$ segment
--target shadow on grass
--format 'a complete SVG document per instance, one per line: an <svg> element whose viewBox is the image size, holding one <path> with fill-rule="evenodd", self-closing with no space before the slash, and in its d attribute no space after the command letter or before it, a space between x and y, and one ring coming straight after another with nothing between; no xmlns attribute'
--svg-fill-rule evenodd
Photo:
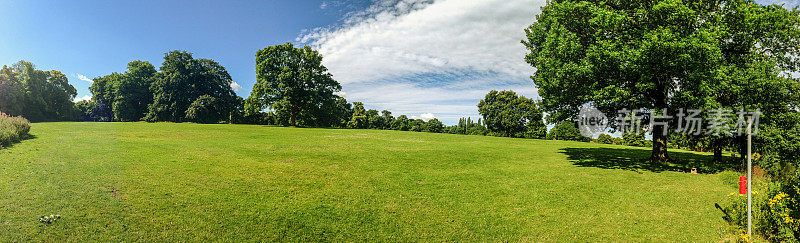
<svg viewBox="0 0 800 243"><path fill-rule="evenodd" d="M667 163L655 163L648 161L652 151L648 149L620 148L565 148L560 152L568 155L568 159L578 166L587 167L594 167L606 169L620 169L640 172L643 171L660 172L665 171L673 171L690 172L692 168L697 168L699 173L716 173L728 169L734 169L741 165L739 160L731 157L726 158L724 162L712 162L713 156L677 151L669 151L669 156L674 161Z"/></svg>
<svg viewBox="0 0 800 243"><path fill-rule="evenodd" d="M12 148L15 144L23 142L26 140L36 139L37 138L36 136L32 134L29 134L24 137L25 138L20 139L20 141L10 143L10 144L4 146L1 142L0 145L0 150Z"/></svg>

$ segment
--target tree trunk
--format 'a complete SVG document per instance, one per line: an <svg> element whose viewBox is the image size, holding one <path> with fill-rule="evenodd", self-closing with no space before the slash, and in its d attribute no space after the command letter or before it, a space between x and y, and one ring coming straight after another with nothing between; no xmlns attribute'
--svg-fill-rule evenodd
<svg viewBox="0 0 800 243"><path fill-rule="evenodd" d="M296 127L296 117L298 112L296 107L292 107L290 113L290 126L295 127Z"/></svg>
<svg viewBox="0 0 800 243"><path fill-rule="evenodd" d="M747 157L747 140L745 136L739 136L738 139L740 147L739 146L740 158L743 161L745 161Z"/></svg>
<svg viewBox="0 0 800 243"><path fill-rule="evenodd" d="M653 134L653 144L651 158L650 157L651 162L658 162L660 163L669 161L667 150L667 137L663 133L664 129L667 129L663 126L654 126L652 136Z"/></svg>
<svg viewBox="0 0 800 243"><path fill-rule="evenodd" d="M722 139L724 138L715 138L713 142L713 152L714 150L713 162L722 162Z"/></svg>

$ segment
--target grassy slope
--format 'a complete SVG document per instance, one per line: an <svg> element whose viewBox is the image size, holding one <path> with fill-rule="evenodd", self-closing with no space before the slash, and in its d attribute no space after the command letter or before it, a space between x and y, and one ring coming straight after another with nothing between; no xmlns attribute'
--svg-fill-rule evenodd
<svg viewBox="0 0 800 243"><path fill-rule="evenodd" d="M724 222L714 204L735 190L718 175L708 174L698 175L645 168L634 170L650 151L635 148L584 143L390 131L280 128L242 125L224 125L120 123L42 123L33 125L34 138L0 151L0 241L57 239L128 240L199 240L212 239L273 240L368 239L391 240L567 240L605 240L636 239L688 241L724 238ZM38 216L58 213L63 217L53 225L43 225L37 221ZM700 155L672 153L687 160L708 158ZM576 160L595 157L603 161Z"/></svg>

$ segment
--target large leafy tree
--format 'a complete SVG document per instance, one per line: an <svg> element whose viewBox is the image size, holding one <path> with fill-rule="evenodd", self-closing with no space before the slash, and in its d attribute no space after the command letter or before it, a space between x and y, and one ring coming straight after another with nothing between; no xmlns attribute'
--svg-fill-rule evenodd
<svg viewBox="0 0 800 243"><path fill-rule="evenodd" d="M589 139L580 135L580 131L575 123L571 121L567 120L554 126L552 130L548 132L546 138L553 140L578 141L585 141Z"/></svg>
<svg viewBox="0 0 800 243"><path fill-rule="evenodd" d="M718 98L723 94L721 82L747 82L727 73L737 72L741 66L732 69L730 64L741 58L746 64L758 58L736 54L762 48L776 60L787 58L796 52L797 41L792 40L797 28L796 21L781 25L784 29L765 27L772 20L782 22L770 14L754 18L741 17L758 13L760 7L751 1L704 1L652 0L648 1L553 1L543 8L535 23L526 29L527 40L523 42L530 51L525 60L538 69L532 78L544 100L541 104L552 120L559 121L576 118L578 108L589 102L612 118L621 109L648 109L653 114L661 114L666 109L671 116L680 107L704 109L725 106ZM666 148L667 136L662 134L666 126L652 127L653 145L651 161L665 161L669 159ZM767 36L760 41L749 39Z"/></svg>
<svg viewBox="0 0 800 243"><path fill-rule="evenodd" d="M760 110L763 114L761 122L766 137L784 132L784 137L790 137L791 133L796 133L796 119L800 104L800 81L782 74L800 70L800 63L797 58L800 53L800 13L797 9L789 10L777 5L764 6L748 1L729 1L720 8L721 17L717 20L725 27L723 34L724 43L720 44L723 56L719 74L719 83L714 86L716 106L736 111L741 109L752 110ZM733 139L723 136L714 136L714 143L715 158L719 160L721 156L722 145L738 141L743 159L746 148L746 140L744 136L738 136ZM755 148L777 148L774 138L758 139L769 142ZM758 151L763 154L769 154L769 151ZM783 156L788 160L793 156Z"/></svg>
<svg viewBox="0 0 800 243"><path fill-rule="evenodd" d="M21 61L9 67L5 65L0 72L0 104L0 110L7 114L23 116L34 122L43 121L49 121L70 120L74 119L77 112L72 101L77 94L76 90L68 81L67 76L57 70L47 71L37 70L31 62Z"/></svg>
<svg viewBox="0 0 800 243"><path fill-rule="evenodd" d="M543 138L546 136L547 129L544 123L543 115L534 100L522 96L518 96L514 91L498 91L492 90L478 103L479 113L483 116L487 129L497 135L506 137Z"/></svg>
<svg viewBox="0 0 800 243"><path fill-rule="evenodd" d="M115 120L120 121L137 121L142 119L148 111L148 105L152 103L153 97L150 87L156 74L155 67L148 62L140 61L128 62L128 70L120 80L114 91L115 96L112 107Z"/></svg>
<svg viewBox="0 0 800 243"><path fill-rule="evenodd" d="M364 107L363 102L353 102L353 109L352 116L350 120L347 124L347 128L365 129L369 128L369 120L367 111Z"/></svg>
<svg viewBox="0 0 800 243"><path fill-rule="evenodd" d="M208 59L194 59L191 53L180 51L173 51L166 54L159 73L155 77L151 87L153 94L153 102L148 108L147 121L161 121L182 122L188 120L186 113L193 103L198 110L204 110L199 114L212 115L215 117L202 117L202 119L191 119L206 122L218 122L228 119L236 108L237 98L231 87L232 80L225 68L215 61ZM214 112L204 112L208 110L198 106L207 107L214 107ZM206 102L213 102L211 105Z"/></svg>
<svg viewBox="0 0 800 243"><path fill-rule="evenodd" d="M294 126L301 125L310 125L317 126L327 123L318 119L321 117L325 117L323 107L330 106L326 104L337 102L338 97L334 93L341 90L341 86L322 64L322 56L316 51L307 46L296 48L290 43L282 45L271 46L258 51L256 55L256 70L257 80L250 97L246 101L247 110L251 113L271 109L277 111L282 108L288 116L288 125Z"/></svg>
<svg viewBox="0 0 800 243"><path fill-rule="evenodd" d="M100 121L109 121L113 120L127 122L140 120L148 113L148 106L153 100L153 95L150 88L156 74L154 66L148 62L140 61L133 61L128 64L128 70L124 73L115 73L93 79L93 83L89 88L93 95L93 100L96 104L96 109L108 109L108 111L100 111L92 115L98 116ZM102 114L111 114L108 118L102 117Z"/></svg>
<svg viewBox="0 0 800 243"><path fill-rule="evenodd" d="M113 121L114 117L114 113L112 107L116 98L116 92L117 88L124 78L124 75L115 72L101 77L94 78L92 84L89 89L93 96L92 97L93 103L92 116L96 117L98 121Z"/></svg>

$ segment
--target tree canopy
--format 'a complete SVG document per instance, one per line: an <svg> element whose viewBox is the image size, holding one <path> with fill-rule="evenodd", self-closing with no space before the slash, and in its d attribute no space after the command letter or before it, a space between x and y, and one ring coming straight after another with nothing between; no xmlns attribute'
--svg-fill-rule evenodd
<svg viewBox="0 0 800 243"><path fill-rule="evenodd" d="M578 141L586 141L589 139L582 136L576 124L570 120L566 120L554 126L547 134L546 138L553 140Z"/></svg>
<svg viewBox="0 0 800 243"><path fill-rule="evenodd" d="M153 94L153 103L148 106L147 121L163 121L180 122L192 120L196 121L215 122L227 120L235 110L238 99L231 87L232 79L224 67L215 61L208 59L194 59L191 53L180 51L173 51L165 54L164 61L151 86ZM194 112L191 116L186 113L192 108ZM200 114L204 117L196 117Z"/></svg>
<svg viewBox="0 0 800 243"><path fill-rule="evenodd" d="M727 83L742 82L756 85L740 75L751 65L772 67L785 70L797 70L798 32L797 11L789 11L777 6L761 6L751 1L736 0L688 2L673 0L656 1L550 1L542 10L535 23L526 29L527 39L523 42L530 51L525 60L537 69L532 78L543 98L542 106L550 115L551 121L561 121L575 118L580 107L589 102L610 117L615 117L618 110L625 108L631 110L645 108L658 115L666 109L672 116L678 108L709 108L732 105L737 102L721 102L723 96L742 93L726 93ZM666 136L662 133L664 126L652 127L653 135L653 161L667 161ZM732 99L745 100L741 95ZM763 53L754 56L747 53ZM772 76L780 72L768 72Z"/></svg>
<svg viewBox="0 0 800 243"><path fill-rule="evenodd" d="M329 107L336 107L338 96L334 93L341 90L341 86L322 64L322 56L316 51L307 46L296 48L290 42L283 45L270 46L256 52L256 74L257 80L250 97L246 101L246 109L249 114L269 109L275 111L278 116L285 116L288 120L288 125L321 126L334 123L340 123L343 118L334 118L328 113L333 112L324 108ZM346 114L338 110L337 114L341 115Z"/></svg>
<svg viewBox="0 0 800 243"><path fill-rule="evenodd" d="M499 91L492 90L478 103L479 112L483 116L484 122L489 131L500 136L509 137L540 138L544 138L547 132L542 113L538 108L536 102L523 96L519 96L513 91Z"/></svg>
<svg viewBox="0 0 800 243"><path fill-rule="evenodd" d="M9 67L4 65L0 73L0 111L13 116L22 116L34 122L72 120L77 114L72 101L77 94L76 88L69 84L67 76L57 70L47 71L37 70L31 62L21 61Z"/></svg>

